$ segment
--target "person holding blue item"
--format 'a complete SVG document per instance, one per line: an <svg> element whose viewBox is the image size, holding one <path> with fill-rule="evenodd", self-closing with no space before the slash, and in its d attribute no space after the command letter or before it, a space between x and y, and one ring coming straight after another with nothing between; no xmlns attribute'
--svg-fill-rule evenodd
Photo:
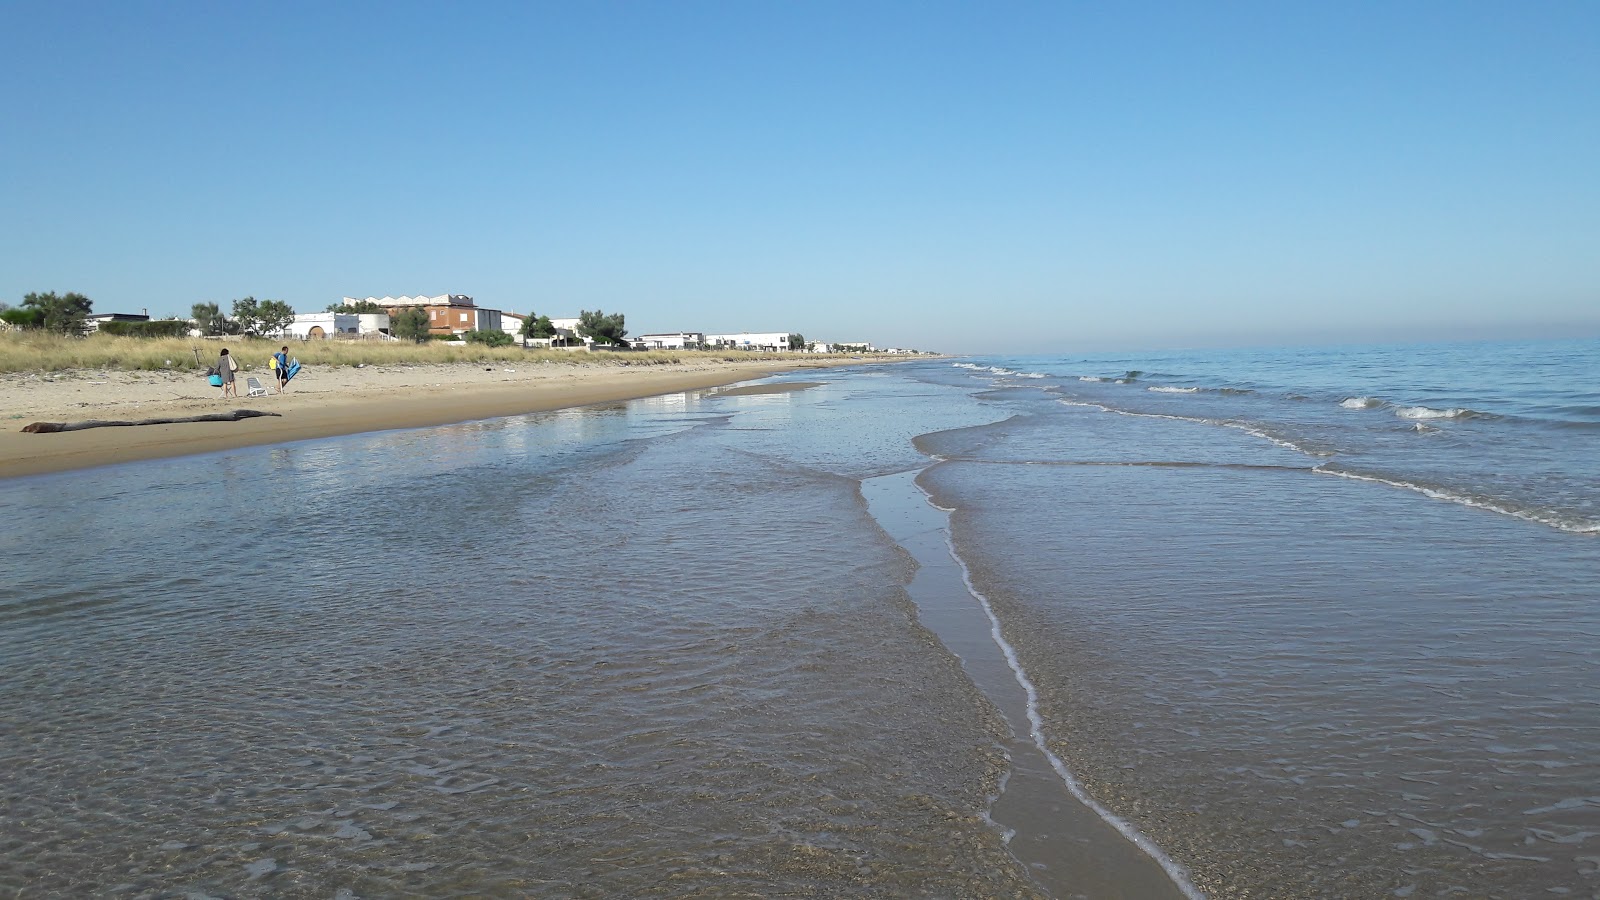
<svg viewBox="0 0 1600 900"><path fill-rule="evenodd" d="M277 382L278 394L284 393L289 379L289 370L288 347L284 345L279 351L273 355L273 366Z"/></svg>
<svg viewBox="0 0 1600 900"><path fill-rule="evenodd" d="M221 386L223 390L223 399L230 397L238 398L235 376L238 367L236 361L224 347L220 352L219 360L215 368L221 379Z"/></svg>

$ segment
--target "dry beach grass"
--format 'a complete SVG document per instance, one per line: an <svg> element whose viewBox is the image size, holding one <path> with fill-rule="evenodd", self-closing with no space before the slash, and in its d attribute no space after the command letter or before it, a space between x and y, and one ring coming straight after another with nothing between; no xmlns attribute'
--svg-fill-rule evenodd
<svg viewBox="0 0 1600 900"><path fill-rule="evenodd" d="M0 332L0 373L51 373L77 370L176 371L203 370L216 361L221 349L227 346L245 368L264 368L268 357L287 342L291 354L308 366L375 366L401 364L500 363L570 365L591 365L599 362L624 366L675 365L690 361L748 362L752 359L784 357L733 351L591 353L579 350L526 350L516 347L492 348L481 344L458 345L435 341L423 343L363 340L285 341L235 337L194 339L118 337L100 334L77 338L32 331Z"/></svg>

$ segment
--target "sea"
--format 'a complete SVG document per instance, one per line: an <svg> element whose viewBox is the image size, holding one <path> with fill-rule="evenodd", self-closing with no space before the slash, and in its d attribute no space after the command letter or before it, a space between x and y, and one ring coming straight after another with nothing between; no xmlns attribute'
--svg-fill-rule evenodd
<svg viewBox="0 0 1600 900"><path fill-rule="evenodd" d="M1600 897L1600 340L1575 340L923 359L793 371L752 385L423 429L373 433L0 481L0 895L170 897Z"/></svg>

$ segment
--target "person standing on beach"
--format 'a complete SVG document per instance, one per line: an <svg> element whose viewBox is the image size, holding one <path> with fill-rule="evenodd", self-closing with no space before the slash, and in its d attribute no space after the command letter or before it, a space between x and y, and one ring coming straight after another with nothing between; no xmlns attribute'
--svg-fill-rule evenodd
<svg viewBox="0 0 1600 900"><path fill-rule="evenodd" d="M224 400L230 395L237 399L237 387L234 376L237 369L237 363L226 348L222 348L217 368L217 370L222 380L223 394Z"/></svg>
<svg viewBox="0 0 1600 900"><path fill-rule="evenodd" d="M278 385L278 394L284 394L289 377L288 373L289 363L287 346L282 346L280 351L274 354L275 364L275 373Z"/></svg>

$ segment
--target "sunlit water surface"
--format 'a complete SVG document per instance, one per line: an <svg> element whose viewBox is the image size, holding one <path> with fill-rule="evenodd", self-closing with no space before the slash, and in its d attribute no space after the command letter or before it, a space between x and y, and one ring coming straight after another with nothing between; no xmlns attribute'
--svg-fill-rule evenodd
<svg viewBox="0 0 1600 900"><path fill-rule="evenodd" d="M914 596L986 597L1037 698L1046 744L1105 809L1154 844L1209 896L1593 896L1600 885L1599 539L1582 528L1593 506L1578 461L1558 452L1581 426L1548 429L1556 449L1490 485L1445 485L1520 507L1499 511L1392 483L1432 477L1396 435L1338 435L1338 419L1279 422L1235 408L1185 416L1059 369L1008 360L962 369L941 361L828 373L809 391L734 397L704 393L429 430L380 434L0 482L0 891L51 895L467 895L1136 896L1132 881L1082 881L1022 847L1050 847L1052 829L1074 835L1071 811L989 815L1017 751L1016 714L992 688L978 645L923 628ZM910 590L917 564L867 508L862 482L904 472L947 510L956 571L972 580ZM1387 481L1329 476L1356 455ZM1138 390L1159 405L1201 396ZM919 535L914 550L924 560L942 538Z"/></svg>

